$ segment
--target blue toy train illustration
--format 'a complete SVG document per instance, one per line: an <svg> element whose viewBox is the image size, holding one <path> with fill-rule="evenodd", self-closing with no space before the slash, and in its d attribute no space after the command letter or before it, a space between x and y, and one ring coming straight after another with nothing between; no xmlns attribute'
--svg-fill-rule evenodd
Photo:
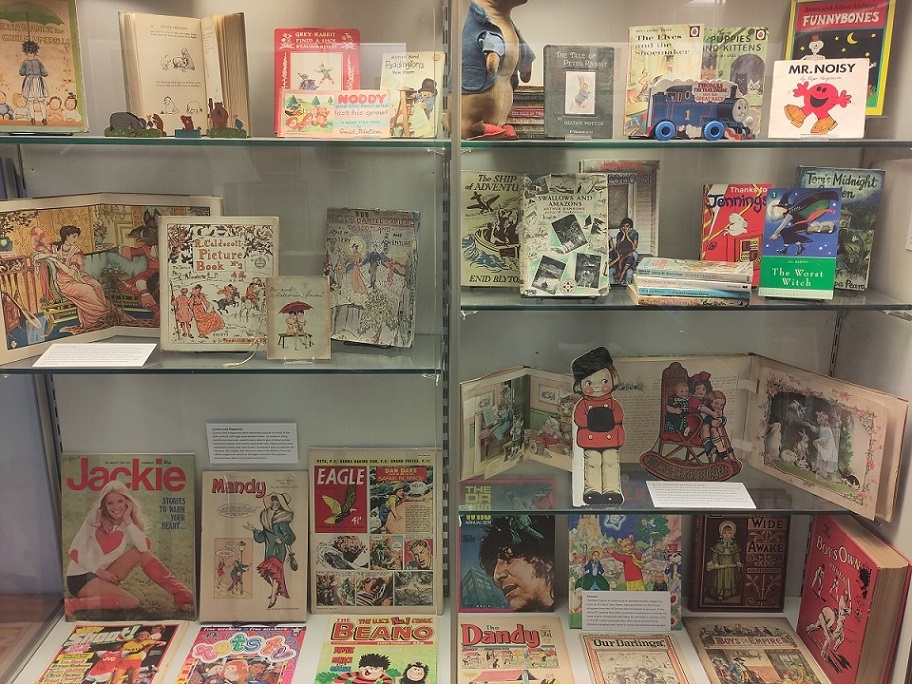
<svg viewBox="0 0 912 684"><path fill-rule="evenodd" d="M734 82L720 80L708 81L663 79L651 87L646 126L647 136L663 141L674 139L703 139L713 141L722 139L741 140L753 139L755 134L751 127L753 122L748 101L743 97Z"/></svg>

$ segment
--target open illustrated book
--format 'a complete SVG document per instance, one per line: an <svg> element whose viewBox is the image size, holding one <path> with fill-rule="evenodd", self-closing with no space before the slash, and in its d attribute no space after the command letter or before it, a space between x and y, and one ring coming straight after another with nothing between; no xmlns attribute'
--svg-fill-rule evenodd
<svg viewBox="0 0 912 684"><path fill-rule="evenodd" d="M620 462L637 463L659 479L685 481L720 481L738 477L744 463L867 518L892 520L900 463L901 443L908 401L904 399L750 354L617 358L615 363L621 382L611 395L622 405L625 441L619 450ZM579 396L574 394L570 375L517 366L461 384L462 479L496 476L525 460L534 460L570 471L572 464L569 450L573 408Z"/></svg>

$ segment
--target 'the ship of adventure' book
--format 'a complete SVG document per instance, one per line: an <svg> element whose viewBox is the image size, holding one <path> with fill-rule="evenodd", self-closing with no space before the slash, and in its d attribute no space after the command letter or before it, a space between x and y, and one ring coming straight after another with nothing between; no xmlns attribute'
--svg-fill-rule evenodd
<svg viewBox="0 0 912 684"><path fill-rule="evenodd" d="M278 274L278 218L263 216L251 217L187 218L165 217L160 224L159 242L166 255L161 265L161 297L165 314L160 328L162 349L173 351L252 351L266 339L265 278Z"/></svg>
<svg viewBox="0 0 912 684"><path fill-rule="evenodd" d="M443 99L438 95L443 85L445 53L441 51L416 51L383 54L379 89L389 92L391 103L390 134L394 138L433 138L437 135Z"/></svg>
<svg viewBox="0 0 912 684"><path fill-rule="evenodd" d="M769 36L767 27L737 27L705 28L700 79L705 80L725 79L736 84L740 93L747 101L750 107L749 115L752 119L749 126L754 132L759 131L764 94Z"/></svg>
<svg viewBox="0 0 912 684"><path fill-rule="evenodd" d="M720 611L724 610L777 612L782 610L784 598L790 517L785 515L755 514L693 515L692 578L689 607L691 611Z"/></svg>
<svg viewBox="0 0 912 684"><path fill-rule="evenodd" d="M580 635L594 684L611 684L615 682L660 681L670 684L688 684L694 680L680 654L680 648L675 634L604 634L584 633Z"/></svg>
<svg viewBox="0 0 912 684"><path fill-rule="evenodd" d="M770 188L767 193L758 294L762 296L825 300L832 299L835 277L842 192L840 188Z"/></svg>
<svg viewBox="0 0 912 684"><path fill-rule="evenodd" d="M764 224L767 192L773 185L762 183L730 184L721 183L703 185L703 210L700 255L701 260L740 262L751 261L754 266L752 284L756 287L759 283L761 245Z"/></svg>
<svg viewBox="0 0 912 684"><path fill-rule="evenodd" d="M554 506L554 479L535 478L510 480L499 478L491 481L477 480L463 483L459 532L459 608L460 612L502 612L515 611L538 612L554 610L555 516L548 511ZM540 569L540 591L533 592L519 588L509 579L509 573L497 573L499 555L507 547L515 555L533 559ZM512 512L507 515L484 513L485 509Z"/></svg>
<svg viewBox="0 0 912 684"><path fill-rule="evenodd" d="M76 623L37 684L82 684L86 682L118 682L134 676L137 682L145 682L149 684L161 684L165 681L163 675L186 626L184 622L167 622L160 621L153 623Z"/></svg>
<svg viewBox="0 0 912 684"><path fill-rule="evenodd" d="M849 290L864 290L867 286L871 253L881 197L884 184L884 171L877 169L863 169L799 166L797 170L797 185L801 187L823 188L833 187L842 189L842 199L836 259L835 288Z"/></svg>
<svg viewBox="0 0 912 684"><path fill-rule="evenodd" d="M330 279L330 302L332 309L332 339L382 346L412 347L415 329L415 312L418 269L418 236L420 219L419 212L377 209L328 208L324 270Z"/></svg>
<svg viewBox="0 0 912 684"><path fill-rule="evenodd" d="M283 28L275 28L275 133L279 132L283 113L282 92L286 90L357 90L360 86L360 34L356 28Z"/></svg>
<svg viewBox="0 0 912 684"><path fill-rule="evenodd" d="M579 45L545 45L543 50L544 60L544 124L547 138L603 139L612 137L613 118L614 72L614 48Z"/></svg>
<svg viewBox="0 0 912 684"><path fill-rule="evenodd" d="M820 514L813 518L796 630L833 684L853 684L857 682L884 682L888 680L909 584L910 562L852 517Z"/></svg>
<svg viewBox="0 0 912 684"><path fill-rule="evenodd" d="M883 112L895 6L894 0L854 0L848 4L843 0L792 0L789 25L789 35L785 40L786 59L816 60L844 58L869 58L870 66L867 75L866 100L866 115L879 115Z"/></svg>
<svg viewBox="0 0 912 684"><path fill-rule="evenodd" d="M459 651L453 655L458 659L458 682L524 681L574 684L573 670L563 633L563 626L559 618L542 616L487 616L479 614L459 615Z"/></svg>
<svg viewBox="0 0 912 684"><path fill-rule="evenodd" d="M291 684L305 634L305 627L280 625L268 626L243 625L239 626L201 626L174 684L195 684L199 682L261 682L271 684Z"/></svg>
<svg viewBox="0 0 912 684"><path fill-rule="evenodd" d="M522 195L522 174L486 172L463 170L461 174L462 187L461 196L462 205L461 228L461 285L475 287L518 287L520 282L519 275L519 242L520 202Z"/></svg>
<svg viewBox="0 0 912 684"><path fill-rule="evenodd" d="M443 553L439 494L441 452L433 449L402 448L398 449L311 449L309 453L311 484L311 575L313 612L400 614L434 613L441 607Z"/></svg>
<svg viewBox="0 0 912 684"><path fill-rule="evenodd" d="M437 621L435 616L409 616L400 617L340 617L331 621L319 657L314 684L341 684L347 682L404 683L434 684L447 680L438 676L437 665Z"/></svg>
<svg viewBox="0 0 912 684"><path fill-rule="evenodd" d="M60 462L63 568L66 591L64 605L68 619L87 619L106 620L128 617L141 620L190 619L195 618L195 532L196 528L194 456L190 454L62 454Z"/></svg>
<svg viewBox="0 0 912 684"><path fill-rule="evenodd" d="M331 355L330 340L330 312L328 279L324 276L275 276L266 278L267 352L267 358L285 360L329 359Z"/></svg>
<svg viewBox="0 0 912 684"><path fill-rule="evenodd" d="M607 293L610 286L608 272L609 255L607 214L608 196L606 178L601 174L587 173L551 174L535 178L524 175L520 230L520 293L525 296L576 297L596 297Z"/></svg>
<svg viewBox="0 0 912 684"><path fill-rule="evenodd" d="M200 622L305 622L307 614L307 583L305 579L308 536L307 476L302 472L280 471L206 471L202 473L201 514Z"/></svg>

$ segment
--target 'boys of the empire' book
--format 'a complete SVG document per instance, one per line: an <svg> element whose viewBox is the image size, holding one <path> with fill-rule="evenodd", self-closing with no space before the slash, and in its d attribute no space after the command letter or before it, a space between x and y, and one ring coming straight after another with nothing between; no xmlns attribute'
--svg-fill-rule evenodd
<svg viewBox="0 0 912 684"><path fill-rule="evenodd" d="M64 607L68 619L114 620L126 616L141 620L190 619L195 618L195 489L194 456L190 454L62 454L60 463L61 489L61 524L65 596Z"/></svg>
<svg viewBox="0 0 912 684"><path fill-rule="evenodd" d="M497 173L463 170L461 174L461 227L461 285L473 287L508 287L517 288L519 284L519 241L520 203L522 195L522 175L513 173Z"/></svg>
<svg viewBox="0 0 912 684"><path fill-rule="evenodd" d="M614 48L582 45L546 45L543 50L544 72L544 122L546 137L553 138L603 139L612 137L613 117L613 94Z"/></svg>
<svg viewBox="0 0 912 684"><path fill-rule="evenodd" d="M884 185L884 170L866 169L800 166L797 169L797 186L818 188L833 187L842 189L842 199L836 261L835 288L853 290L866 290L870 266L870 260L881 197Z"/></svg>
<svg viewBox="0 0 912 684"><path fill-rule="evenodd" d="M730 184L721 183L703 185L703 213L700 254L701 260L738 262L751 262L754 267L752 285L757 286L759 282L761 243L764 225L767 192L773 185L762 183Z"/></svg>
<svg viewBox="0 0 912 684"><path fill-rule="evenodd" d="M825 300L832 299L835 279L842 192L840 188L777 188L768 189L762 245L762 253L758 294L762 296Z"/></svg>
<svg viewBox="0 0 912 684"><path fill-rule="evenodd" d="M305 622L307 615L307 583L305 578L308 540L308 523L307 478L305 473L289 471L206 471L202 473L201 515L200 622Z"/></svg>

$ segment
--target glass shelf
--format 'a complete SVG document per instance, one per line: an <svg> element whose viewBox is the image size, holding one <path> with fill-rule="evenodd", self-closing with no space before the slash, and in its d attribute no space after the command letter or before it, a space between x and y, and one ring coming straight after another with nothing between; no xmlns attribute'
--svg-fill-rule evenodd
<svg viewBox="0 0 912 684"><path fill-rule="evenodd" d="M517 291L505 288L501 289L463 288L460 299L460 310L464 312L489 311L533 310L546 311L569 310L628 310L643 311L672 310L737 312L755 310L836 310L847 309L903 311L912 309L912 303L899 301L873 290L862 292L839 291L830 301L766 298L752 295L749 306L743 307L637 306L632 303L623 287L614 287L607 296L596 298L559 298L523 297Z"/></svg>
<svg viewBox="0 0 912 684"><path fill-rule="evenodd" d="M595 506L575 507L571 504L570 487L570 472L524 463L520 469L506 471L502 475L505 481L515 481L520 478L554 478L555 484L551 507L525 510L525 514L539 512L559 514L608 513L655 513L688 515L728 511L732 509L706 507L694 508L660 508L653 505L646 482L650 480L659 481L636 464L621 464L622 486L625 500L622 505L614 507L601 507ZM731 482L743 482L757 509L737 509L744 513L813 514L826 512L840 514L848 514L849 510L745 465L739 474ZM479 508L459 503L459 515L479 513L495 515L517 514L517 509L501 509ZM462 482L461 487L469 484L482 485L486 483L497 483L498 477L486 479L479 478Z"/></svg>
<svg viewBox="0 0 912 684"><path fill-rule="evenodd" d="M261 349L248 359L250 353L204 352L166 352L157 347L142 368L34 368L35 357L0 365L0 373L21 374L180 374L184 373L207 374L233 373L282 374L294 373L309 374L357 374L361 373L382 374L437 375L441 372L440 348L440 337L435 335L416 335L411 349L383 348L332 342L332 358L328 360L287 362L266 359L265 349ZM103 341L107 343L149 343L147 338L117 336Z"/></svg>
<svg viewBox="0 0 912 684"><path fill-rule="evenodd" d="M15 135L7 134L0 137L0 144L21 145L76 145L99 146L107 145L122 146L138 145L145 146L177 146L272 147L276 148L313 147L362 147L406 149L445 149L450 147L451 143L449 139L320 139L263 137L239 138L176 138L171 136L156 138L110 137L78 134L70 135L35 135L27 134Z"/></svg>
<svg viewBox="0 0 912 684"><path fill-rule="evenodd" d="M633 139L621 138L582 140L548 139L492 140L481 141L475 140L461 141L461 147L466 149L479 148L485 149L518 147L537 148L555 148L628 149L653 147L658 146L664 148L731 148L746 149L801 148L902 148L912 148L912 141L906 140L874 139L837 139L823 140L815 136L813 139L762 139L747 141L721 140L713 142L704 140L680 140L660 141L649 139Z"/></svg>

